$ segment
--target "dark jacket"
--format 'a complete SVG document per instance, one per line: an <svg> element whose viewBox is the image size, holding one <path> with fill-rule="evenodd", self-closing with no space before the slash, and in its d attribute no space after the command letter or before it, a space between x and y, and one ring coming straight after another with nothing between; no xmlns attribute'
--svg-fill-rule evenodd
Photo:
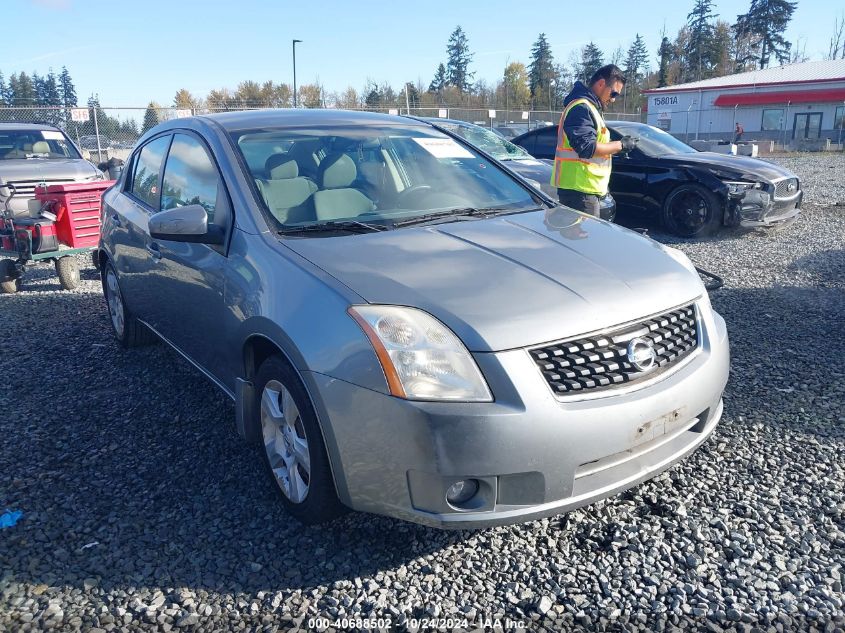
<svg viewBox="0 0 845 633"><path fill-rule="evenodd" d="M597 141L597 131L596 124L588 108L582 104L572 108L564 120L564 130L567 136L569 143L581 158L585 159L590 158L594 155ZM564 109L574 100L584 98L589 100L600 112L603 110L602 105L591 89L581 81L577 81L564 101Z"/></svg>

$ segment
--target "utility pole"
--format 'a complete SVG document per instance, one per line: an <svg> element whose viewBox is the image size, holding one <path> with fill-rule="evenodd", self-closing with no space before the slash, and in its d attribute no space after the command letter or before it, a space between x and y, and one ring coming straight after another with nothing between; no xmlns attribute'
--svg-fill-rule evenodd
<svg viewBox="0 0 845 633"><path fill-rule="evenodd" d="M296 57L295 52L296 48L296 44L303 41L298 39L292 39L293 61L293 104L294 108L297 108L297 96L296 73Z"/></svg>

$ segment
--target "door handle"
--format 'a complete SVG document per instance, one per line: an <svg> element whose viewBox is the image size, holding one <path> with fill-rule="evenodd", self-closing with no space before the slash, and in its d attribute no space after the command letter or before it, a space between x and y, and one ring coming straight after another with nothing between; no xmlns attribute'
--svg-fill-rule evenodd
<svg viewBox="0 0 845 633"><path fill-rule="evenodd" d="M157 260L161 260L161 253L157 244L155 242L146 245L146 250L149 252L153 259Z"/></svg>

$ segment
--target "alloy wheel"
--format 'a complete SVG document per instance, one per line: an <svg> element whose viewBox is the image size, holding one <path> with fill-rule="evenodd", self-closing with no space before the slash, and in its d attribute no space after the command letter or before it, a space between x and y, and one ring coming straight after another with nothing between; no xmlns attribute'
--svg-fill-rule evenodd
<svg viewBox="0 0 845 633"><path fill-rule="evenodd" d="M106 274L107 302L112 323L115 331L118 338L122 338L124 333L125 325L125 316L124 309L116 275L113 269L109 266Z"/></svg>
<svg viewBox="0 0 845 633"><path fill-rule="evenodd" d="M279 381L271 380L266 384L262 393L260 411L263 442L269 464L278 485L289 501L296 504L302 503L307 497L311 479L311 466L308 440L299 410L290 392Z"/></svg>

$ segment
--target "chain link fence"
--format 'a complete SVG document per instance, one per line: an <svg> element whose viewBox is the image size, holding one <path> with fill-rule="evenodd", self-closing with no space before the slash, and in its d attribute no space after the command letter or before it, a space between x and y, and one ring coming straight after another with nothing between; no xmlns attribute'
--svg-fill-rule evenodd
<svg viewBox="0 0 845 633"><path fill-rule="evenodd" d="M207 114L226 111L262 109L258 107L228 107L224 109L204 108L189 109L172 107L162 108L133 107L119 108L105 107L87 108L37 107L0 107L0 122L45 123L62 128L81 150L86 158L98 163L114 157L125 160L141 135L154 125L162 121L199 114ZM522 110L490 108L439 107L380 107L358 108L358 110L430 118L447 118L470 122L497 130L508 138L536 128L557 124L562 111ZM644 120L640 114L621 114L614 113L613 117L623 117L635 120Z"/></svg>

